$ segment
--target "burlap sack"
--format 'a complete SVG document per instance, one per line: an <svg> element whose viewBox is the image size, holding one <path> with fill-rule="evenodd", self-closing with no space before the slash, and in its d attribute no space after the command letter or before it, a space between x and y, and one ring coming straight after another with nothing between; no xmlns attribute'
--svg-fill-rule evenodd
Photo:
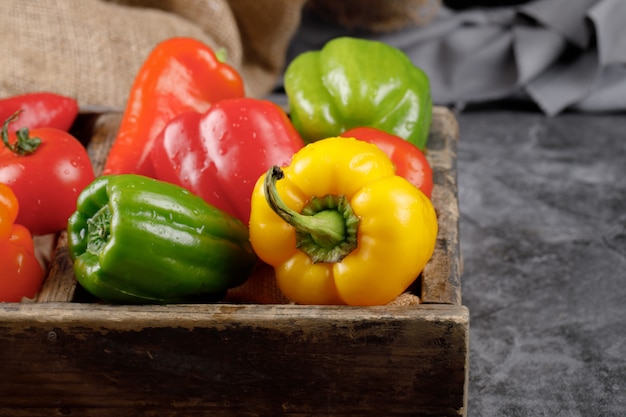
<svg viewBox="0 0 626 417"><path fill-rule="evenodd" d="M4 57L0 72L0 97L31 91L51 91L77 98L81 106L102 106L123 109L136 73L153 47L162 40L175 36L192 36L214 48L224 48L227 52L228 62L240 71L246 82L247 91L250 96L259 97L270 91L283 68L286 48L299 23L301 7L305 0L120 0L113 1L93 0L3 0L0 16L0 46Z"/></svg>
<svg viewBox="0 0 626 417"><path fill-rule="evenodd" d="M213 47L227 50L228 62L240 71L245 81L248 95L261 98L272 90L284 67L287 47L300 22L301 11L307 0L13 0L3 0L0 16L0 45L4 58L0 71L0 97L32 91L52 91L76 98L81 106L100 106L123 109L134 78L144 60L155 45L164 39L175 36L192 36ZM439 7L440 0L375 0L338 2L325 0L309 0L309 7L340 24L377 31L394 30L408 24L427 24Z"/></svg>

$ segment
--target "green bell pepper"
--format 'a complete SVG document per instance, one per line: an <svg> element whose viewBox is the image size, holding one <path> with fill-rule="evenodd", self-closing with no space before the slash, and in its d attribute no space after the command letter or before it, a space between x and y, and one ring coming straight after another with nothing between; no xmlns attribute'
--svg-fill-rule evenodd
<svg viewBox="0 0 626 417"><path fill-rule="evenodd" d="M345 131L357 127L373 127L401 137L423 150L426 144L431 121L432 105L429 80L425 73L413 64L406 54L396 48L382 42L341 36L330 41L319 51L311 51L300 54L290 63L285 72L285 89L288 99L291 118L294 125L307 143L332 136L338 136Z"/></svg>
<svg viewBox="0 0 626 417"><path fill-rule="evenodd" d="M77 199L77 209L70 218L68 224L68 248L74 263L74 272L79 283L89 292L106 302L142 304L149 303L171 303L217 301L225 295L228 289L242 284L247 278L257 260L248 239L248 229L242 222L210 205L199 197L176 185L133 174L100 176L84 189Z"/></svg>

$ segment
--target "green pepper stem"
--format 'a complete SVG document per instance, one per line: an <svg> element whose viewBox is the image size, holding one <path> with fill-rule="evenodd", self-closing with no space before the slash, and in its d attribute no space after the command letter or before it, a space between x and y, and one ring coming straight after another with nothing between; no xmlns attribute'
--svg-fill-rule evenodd
<svg viewBox="0 0 626 417"><path fill-rule="evenodd" d="M112 214L109 205L103 205L92 217L87 220L87 251L95 255L99 255L99 254L110 239L110 231Z"/></svg>
<svg viewBox="0 0 626 417"><path fill-rule="evenodd" d="M328 195L321 198L313 197L301 214L288 207L279 196L276 186L276 182L284 177L284 173L280 167L274 166L268 170L264 183L264 190L267 202L274 212L286 222L296 229L297 247L311 257L313 262L338 262L357 247L357 234L359 219L354 213L345 196Z"/></svg>
<svg viewBox="0 0 626 417"><path fill-rule="evenodd" d="M9 143L8 130L8 125L18 119L19 115L23 110L18 110L5 121L3 125L1 134L4 145L12 152L19 155L28 155L34 153L40 145L42 141L40 138L36 137L31 138L29 135L29 130L26 126L15 131L17 140L14 144Z"/></svg>

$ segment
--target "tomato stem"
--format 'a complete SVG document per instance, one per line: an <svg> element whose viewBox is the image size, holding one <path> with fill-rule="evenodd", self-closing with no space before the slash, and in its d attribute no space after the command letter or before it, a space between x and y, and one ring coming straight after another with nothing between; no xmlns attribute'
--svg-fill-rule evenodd
<svg viewBox="0 0 626 417"><path fill-rule="evenodd" d="M18 110L4 122L1 134L4 145L12 152L19 155L29 155L35 152L42 142L41 138L35 137L29 137L29 129L26 127L22 127L15 132L16 136L16 140L14 144L10 144L8 129L9 124L16 121L23 110Z"/></svg>

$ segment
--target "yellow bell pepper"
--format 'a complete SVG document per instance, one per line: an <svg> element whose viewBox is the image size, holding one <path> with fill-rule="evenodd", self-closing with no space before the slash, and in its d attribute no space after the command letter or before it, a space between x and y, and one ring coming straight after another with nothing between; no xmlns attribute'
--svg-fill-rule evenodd
<svg viewBox="0 0 626 417"><path fill-rule="evenodd" d="M250 241L259 258L274 267L278 288L292 301L301 304L381 305L389 302L406 290L421 272L433 253L438 229L436 214L431 202L420 190L395 173L393 164L384 152L374 145L351 138L328 138L309 144L294 155L288 168L273 167L257 181L252 197L250 225Z"/></svg>

